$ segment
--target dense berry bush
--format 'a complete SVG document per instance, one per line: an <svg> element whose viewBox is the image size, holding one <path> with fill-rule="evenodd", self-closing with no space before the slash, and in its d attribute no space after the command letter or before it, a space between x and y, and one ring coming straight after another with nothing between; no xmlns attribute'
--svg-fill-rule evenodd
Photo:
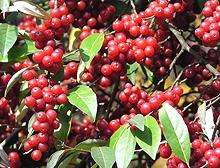
<svg viewBox="0 0 220 168"><path fill-rule="evenodd" d="M220 121L219 111L220 103L220 55L219 51L220 31L220 5L218 0L197 1L187 0L155 0L151 1L141 0L112 1L108 0L64 0L12 1L8 0L0 3L0 31L1 35L0 42L0 140L1 144L0 161L0 167L22 168L31 167L46 167L50 168L61 167L101 167L105 168L114 167L122 168L129 167L158 167L165 166L169 168L199 168L203 167L214 168L220 167L220 139L219 135Z"/></svg>

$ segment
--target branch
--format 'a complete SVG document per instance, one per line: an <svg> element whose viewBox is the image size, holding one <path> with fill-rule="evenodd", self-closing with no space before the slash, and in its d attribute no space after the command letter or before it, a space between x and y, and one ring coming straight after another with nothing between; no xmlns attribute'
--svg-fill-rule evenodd
<svg viewBox="0 0 220 168"><path fill-rule="evenodd" d="M207 101L210 101L210 103L208 104L208 107L211 107L211 105L213 105L215 103L220 100L220 94L217 95L218 95ZM213 101L212 100L213 100ZM212 102L211 101L212 101Z"/></svg>
<svg viewBox="0 0 220 168"><path fill-rule="evenodd" d="M8 146L14 143L14 141L17 141L18 139L18 134L21 130L21 128L15 128L13 132L11 133L9 137L8 137L2 142L1 142L0 146L3 147L7 145Z"/></svg>
<svg viewBox="0 0 220 168"><path fill-rule="evenodd" d="M206 68L216 76L220 76L220 72L219 72L204 59L205 58L200 57L200 54L198 53L190 47L182 36L180 31L176 30L173 25L169 24L169 28L176 37L180 43L183 49L188 52L190 53L203 63L205 64Z"/></svg>
<svg viewBox="0 0 220 168"><path fill-rule="evenodd" d="M219 116L215 125L215 126L212 136L212 142L215 138L215 135L217 131L220 127L220 116Z"/></svg>
<svg viewBox="0 0 220 168"><path fill-rule="evenodd" d="M113 103L118 90L119 85L119 81L120 81L118 78L114 86L110 99L106 110L105 115L104 114L106 121L108 119L110 111L111 111L111 108Z"/></svg>
<svg viewBox="0 0 220 168"><path fill-rule="evenodd" d="M78 51L79 53L79 49L77 49L69 53L67 53L62 57L65 58L66 58L77 53Z"/></svg>
<svg viewBox="0 0 220 168"><path fill-rule="evenodd" d="M169 69L166 74L158 83L158 85L159 85L166 80L166 79L170 74L170 73L175 65L176 62L181 55L184 51L184 50L182 47L179 53L178 53L171 63Z"/></svg>
<svg viewBox="0 0 220 168"><path fill-rule="evenodd" d="M196 62L191 64L190 64L181 70L181 71L173 83L171 87L171 89L177 84L181 77L184 71L189 68L199 63Z"/></svg>
<svg viewBox="0 0 220 168"><path fill-rule="evenodd" d="M133 10L136 15L137 13L136 8L133 0L130 0L130 3Z"/></svg>

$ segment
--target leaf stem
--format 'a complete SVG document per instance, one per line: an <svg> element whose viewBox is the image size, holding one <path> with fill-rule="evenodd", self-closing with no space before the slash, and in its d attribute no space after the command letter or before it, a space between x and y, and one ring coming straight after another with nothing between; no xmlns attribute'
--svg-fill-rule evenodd
<svg viewBox="0 0 220 168"><path fill-rule="evenodd" d="M69 56L77 53L78 51L79 53L79 49L77 49L69 53L67 53L62 57L65 58Z"/></svg>

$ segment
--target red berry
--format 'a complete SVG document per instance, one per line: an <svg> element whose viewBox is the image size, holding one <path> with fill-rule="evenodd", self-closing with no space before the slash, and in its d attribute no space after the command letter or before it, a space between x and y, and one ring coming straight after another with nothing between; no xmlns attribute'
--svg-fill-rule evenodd
<svg viewBox="0 0 220 168"><path fill-rule="evenodd" d="M31 152L31 158L35 161L39 161L41 159L42 155L41 151L39 150L35 150Z"/></svg>

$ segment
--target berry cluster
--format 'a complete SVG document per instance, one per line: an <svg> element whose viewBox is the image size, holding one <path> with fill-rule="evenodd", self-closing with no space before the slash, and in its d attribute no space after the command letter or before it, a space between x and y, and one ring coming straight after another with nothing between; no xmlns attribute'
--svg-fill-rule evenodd
<svg viewBox="0 0 220 168"><path fill-rule="evenodd" d="M140 12L139 14L125 15L123 16L121 20L118 20L113 23L112 27L115 32L116 32L114 36L108 36L110 37L107 44L108 50L108 57L112 60L117 59L120 55L121 54L125 55L130 61L128 61L132 63L134 59L135 60L139 62L143 63L145 58L153 58L159 47L159 46L156 39L153 37L154 33L154 30L149 27L150 26L150 22L143 19L147 17L146 16L145 12ZM138 37L142 35L144 37Z"/></svg>
<svg viewBox="0 0 220 168"><path fill-rule="evenodd" d="M65 0L66 6L69 10L75 17L74 27L82 27L86 25L90 26L92 28L99 28L104 26L102 25L107 25L113 18L115 13L116 13L116 7L107 2L98 2L91 0L78 0L74 1L70 0ZM52 3L50 7L53 8L53 4Z"/></svg>
<svg viewBox="0 0 220 168"><path fill-rule="evenodd" d="M209 100L215 97L216 97L217 100L219 93L220 95L220 80L219 78L214 80L213 80L211 84L212 85L202 85L198 86L198 90L201 94L202 98L205 100ZM213 106L218 107L219 107L220 103L220 101L216 101L213 105ZM215 101L215 100L216 99L212 100Z"/></svg>
<svg viewBox="0 0 220 168"><path fill-rule="evenodd" d="M154 74L157 78L161 78L162 77L167 73L168 69L169 69L174 57L178 53L180 49L178 41L176 38L173 38L173 41L166 41L165 43L161 44L160 45L160 49L157 53L153 58L146 58L144 63ZM161 42L166 39L170 37L170 33L168 29L165 27L159 29L155 31L156 39L159 41L157 42ZM172 47L176 48L176 50L172 50Z"/></svg>
<svg viewBox="0 0 220 168"><path fill-rule="evenodd" d="M68 79L72 78L76 79L77 73L78 68L79 64L75 62L69 62L64 69L64 79Z"/></svg>
<svg viewBox="0 0 220 168"><path fill-rule="evenodd" d="M202 11L202 14L206 17L204 21L201 23L200 27L195 30L195 34L201 41L202 39L203 44L207 46L216 46L220 39L220 33L219 35L220 27L219 23L220 19L220 5L218 0L208 0L205 4L205 6Z"/></svg>
<svg viewBox="0 0 220 168"><path fill-rule="evenodd" d="M12 69L16 72L24 68L31 67L35 66L34 65L34 63L28 59L27 59L22 62L17 62L12 65Z"/></svg>
<svg viewBox="0 0 220 168"><path fill-rule="evenodd" d="M55 118L57 118L57 112L53 110L50 109L45 112L40 112L36 113L36 121L33 122L32 127L35 132L38 132L38 134L35 134L30 137L24 144L24 149L26 152L32 150L33 150L31 153L31 157L34 161L38 161L40 160L42 156L42 152L47 152L49 148L50 147L48 146L53 144L53 135L54 129L58 129L59 127L59 121ZM33 148L36 148L34 151Z"/></svg>
<svg viewBox="0 0 220 168"><path fill-rule="evenodd" d="M135 116L137 114L133 113L128 114L130 115L126 114L123 115L119 118L121 119L114 119L109 122L109 127L113 132L117 131L118 128L120 128L120 125L127 125L129 126L128 122L126 121L129 120ZM135 128L135 127L132 126L132 128L136 129Z"/></svg>
<svg viewBox="0 0 220 168"><path fill-rule="evenodd" d="M184 53L180 58L178 62L182 67L184 67L190 64L195 64L188 68L184 70L184 71L181 77L182 80L186 80L187 85L192 86L194 86L200 84L203 80L207 81L211 79L212 75L210 71L202 64L196 64L194 63L199 61L198 60L188 53ZM204 60L212 66L217 68L220 62L220 60L217 51L214 49L209 49L208 52L203 51L198 45L195 45L191 47L200 54L203 60ZM190 57L192 57L192 59L186 59Z"/></svg>
<svg viewBox="0 0 220 168"><path fill-rule="evenodd" d="M39 77L35 79L31 78L31 80L29 77L28 86L28 87L31 91L31 95L26 97L25 100L25 105L30 108L34 108L35 111L42 111L52 109L57 104L65 104L67 101L67 88L63 86L59 85L56 84L51 87L49 86L53 83L51 81L50 84L48 80L44 75L40 75ZM34 71L32 70L28 70L30 71L25 71L22 76L24 77L22 78L26 79L28 79L23 76L31 71Z"/></svg>
<svg viewBox="0 0 220 168"><path fill-rule="evenodd" d="M79 120L74 119L76 118L72 118L71 123L71 127L69 139L68 138L67 144L70 144L72 141L72 139L76 139L77 142L80 142L89 138L95 138L97 136L97 132L94 125L92 123L89 117L85 116L84 116Z"/></svg>
<svg viewBox="0 0 220 168"><path fill-rule="evenodd" d="M63 50L59 48L55 49L54 50L52 46L45 46L42 51L35 52L32 57L33 61L39 64L40 69L42 70L46 70L46 69L51 72L54 73L58 72L60 68L62 65L62 59L64 52Z"/></svg>
<svg viewBox="0 0 220 168"><path fill-rule="evenodd" d="M30 39L36 42L35 43L36 48L41 49L43 49L45 46L50 45L55 42L54 39L58 40L62 39L65 33L69 31L70 27L70 26L74 21L74 15L70 14L68 9L66 6L62 6L60 7L52 10L50 14L50 19L46 20L44 20L43 24L40 25L35 28L37 29L32 30L30 33Z"/></svg>
<svg viewBox="0 0 220 168"><path fill-rule="evenodd" d="M109 123L104 119L100 120L97 124L97 128L99 129L99 133L100 139L107 140L110 138L113 133L113 131L112 131Z"/></svg>
<svg viewBox="0 0 220 168"><path fill-rule="evenodd" d="M176 156L176 155L172 157L167 160L166 164L167 168L188 168L187 164L182 161Z"/></svg>
<svg viewBox="0 0 220 168"><path fill-rule="evenodd" d="M0 128L0 141L3 141L4 140L10 135L15 124L15 115L13 114L9 105L9 101L3 97L0 100L0 122L2 125Z"/></svg>
<svg viewBox="0 0 220 168"><path fill-rule="evenodd" d="M216 138L213 143L213 144L208 143L210 142L206 142L199 139L195 139L192 143L192 146L193 150L191 155L190 164L192 168L198 168L202 166L207 163L209 168L218 168L220 165L220 138ZM213 146L213 148L212 149L212 144Z"/></svg>
<svg viewBox="0 0 220 168"><path fill-rule="evenodd" d="M176 3L172 4L170 3L166 0L156 0L151 2L148 7L145 11L147 17L156 17L156 19L161 20L165 20L167 19L171 21L174 17L174 15L176 12L180 12L183 11L183 5L182 7L181 3Z"/></svg>
<svg viewBox="0 0 220 168"><path fill-rule="evenodd" d="M20 30L26 30L24 31L30 32L36 28L37 24L37 22L36 18L35 18L31 16L28 15L24 17L23 20L24 21L19 22L18 27Z"/></svg>
<svg viewBox="0 0 220 168"><path fill-rule="evenodd" d="M145 92L136 87L131 85L132 84L127 83L125 86L125 88L119 95L119 99L130 109L129 112L132 113L142 113L143 115L147 115L154 111L154 110L158 110L162 103L166 102L173 106L177 104L178 103L183 92L182 88L178 86L174 87L173 90L164 92L164 93L159 91L155 93L155 95L154 96L150 96Z"/></svg>

